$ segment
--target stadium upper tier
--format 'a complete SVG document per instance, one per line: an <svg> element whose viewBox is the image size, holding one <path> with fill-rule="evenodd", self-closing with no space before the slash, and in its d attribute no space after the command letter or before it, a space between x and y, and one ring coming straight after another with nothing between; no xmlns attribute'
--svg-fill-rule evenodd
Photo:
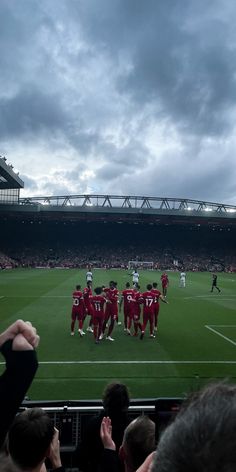
<svg viewBox="0 0 236 472"><path fill-rule="evenodd" d="M82 220L83 221L109 221L137 223L170 224L174 223L185 224L191 223L194 224L236 225L236 206L210 202L180 198L168 198L140 196L96 195L70 195L66 196L55 196L24 198L19 199L19 204L9 204L5 202L0 202L0 217L9 218L25 218L41 220L54 219L76 221Z"/></svg>

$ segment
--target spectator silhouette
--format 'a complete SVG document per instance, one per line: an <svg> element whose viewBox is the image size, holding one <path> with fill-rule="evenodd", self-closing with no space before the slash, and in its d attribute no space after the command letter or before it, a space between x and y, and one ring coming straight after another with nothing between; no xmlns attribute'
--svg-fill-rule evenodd
<svg viewBox="0 0 236 472"><path fill-rule="evenodd" d="M35 329L30 322L26 322L18 320L8 327L4 332L0 334L0 350L6 361L6 368L0 378L0 447L2 447L5 438L10 425L14 418L35 375L38 365L36 353L34 349L39 344L39 337Z"/></svg>
<svg viewBox="0 0 236 472"><path fill-rule="evenodd" d="M10 459L14 465L18 467L20 471L26 471L36 472L45 470L45 459L48 458L51 462L53 470L63 470L60 458L60 446L58 436L58 430L55 429L53 420L49 417L47 413L40 408L31 408L17 415L14 420L8 434L8 441L7 443Z"/></svg>
<svg viewBox="0 0 236 472"><path fill-rule="evenodd" d="M112 424L109 417L104 417L102 421L100 433L104 448L104 452L100 466L100 472L108 472L111 470L114 472L118 472L120 467L119 463L119 459L123 465L125 472L134 472L143 464L146 459L155 449L156 444L155 441L155 424L148 416L141 415L130 423L125 429L122 444L119 451L119 458L116 449L114 441L112 439Z"/></svg>
<svg viewBox="0 0 236 472"><path fill-rule="evenodd" d="M75 460L80 469L84 472L94 472L99 469L99 465L103 454L104 448L100 436L100 428L103 417L110 416L112 423L112 436L117 452L121 445L123 438L124 431L129 422L128 418L129 394L126 385L119 383L110 383L105 389L103 395L103 408L101 412L90 420L85 431L78 449L76 452L76 458Z"/></svg>

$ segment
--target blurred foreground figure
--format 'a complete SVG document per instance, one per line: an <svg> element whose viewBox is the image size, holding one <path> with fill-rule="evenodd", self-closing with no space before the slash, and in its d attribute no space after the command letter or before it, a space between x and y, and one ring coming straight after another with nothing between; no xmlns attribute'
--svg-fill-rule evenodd
<svg viewBox="0 0 236 472"><path fill-rule="evenodd" d="M190 398L185 404L178 414L175 420L164 432L158 445L151 469L151 472L218 472L220 471L235 472L236 468L236 386L221 383L210 385Z"/></svg>
<svg viewBox="0 0 236 472"><path fill-rule="evenodd" d="M6 368L0 379L0 447L2 446L7 432L28 390L36 372L38 364L35 348L38 346L39 340L36 330L29 322L18 320L6 329L0 336L0 350L6 361Z"/></svg>

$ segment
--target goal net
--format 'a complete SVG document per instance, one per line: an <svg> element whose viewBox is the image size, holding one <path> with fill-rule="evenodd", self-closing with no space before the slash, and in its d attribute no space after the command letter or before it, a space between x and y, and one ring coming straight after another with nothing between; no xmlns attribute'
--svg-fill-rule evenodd
<svg viewBox="0 0 236 472"><path fill-rule="evenodd" d="M154 265L153 261L136 261L138 260L132 261L132 260L128 262L128 268L129 270L136 269L146 269L153 270L154 266Z"/></svg>

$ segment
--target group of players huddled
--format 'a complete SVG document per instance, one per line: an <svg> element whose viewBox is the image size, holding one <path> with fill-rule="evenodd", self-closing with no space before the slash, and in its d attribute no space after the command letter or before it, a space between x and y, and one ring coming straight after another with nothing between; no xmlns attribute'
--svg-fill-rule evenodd
<svg viewBox="0 0 236 472"><path fill-rule="evenodd" d="M155 333L157 330L159 307L159 300L165 303L168 303L166 299L167 289L169 283L167 274L163 273L161 277L162 293L157 289L157 283L148 284L145 292L141 293L139 283L138 285L139 275L137 271L132 272L133 288L128 281L126 284L125 289L119 292L116 282L110 281L108 287L103 286L95 288L93 294L92 285L92 271L86 272L86 286L82 291L80 285L76 285L76 290L72 293L73 301L71 319L71 335L73 336L75 332L75 327L76 319L78 322L78 332L81 337L85 335L83 328L86 316L91 316L87 330L93 334L96 345L105 337L109 342L115 339L111 336L116 322L120 326L119 316L123 305L124 321L124 331L127 335L138 336L143 339L148 322L149 323L150 333L150 338L155 338Z"/></svg>

